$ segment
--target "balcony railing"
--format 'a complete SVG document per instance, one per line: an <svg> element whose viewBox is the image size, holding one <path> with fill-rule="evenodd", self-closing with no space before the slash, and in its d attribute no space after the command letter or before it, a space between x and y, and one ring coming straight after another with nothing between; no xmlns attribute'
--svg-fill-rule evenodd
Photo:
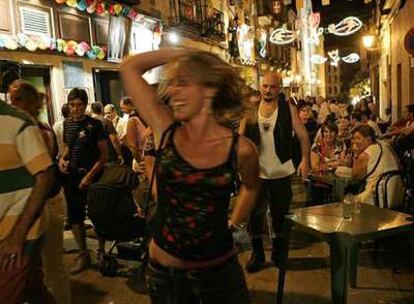
<svg viewBox="0 0 414 304"><path fill-rule="evenodd" d="M216 9L210 10L208 9L207 0L178 0L172 11L172 15L179 17L175 20L177 21L176 26L183 26L191 31L193 31L202 36L222 40L225 38L224 27L224 13Z"/></svg>
<svg viewBox="0 0 414 304"><path fill-rule="evenodd" d="M214 9L211 15L206 17L203 21L202 24L202 35L205 36L215 36L219 38L224 39L225 38L224 29L224 13L216 9Z"/></svg>
<svg viewBox="0 0 414 304"><path fill-rule="evenodd" d="M197 28L201 28L202 24L203 16L202 5L202 1L200 0L179 0L178 3L179 16L179 20L181 24L193 26Z"/></svg>

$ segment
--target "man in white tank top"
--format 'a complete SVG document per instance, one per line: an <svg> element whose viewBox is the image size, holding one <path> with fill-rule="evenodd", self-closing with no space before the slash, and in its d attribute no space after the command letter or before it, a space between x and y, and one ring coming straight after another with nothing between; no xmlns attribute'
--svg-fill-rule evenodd
<svg viewBox="0 0 414 304"><path fill-rule="evenodd" d="M293 131L297 136L300 142L302 157L298 170L303 177L307 177L309 170L310 144L307 132L299 118L296 108L288 102L280 92L280 77L272 71L264 75L261 86L262 99L259 106L257 123L247 125L245 135L257 145L259 151L260 173L260 178L262 182L262 188L255 208L252 213L249 224L249 231L252 242L252 255L246 266L246 272L256 272L260 270L265 260L262 237L262 229L267 206L269 206L273 228L276 237L272 239L272 261L277 264L277 251L283 241L282 229L284 217L288 212L292 200L291 177L296 171L292 161L293 139Z"/></svg>

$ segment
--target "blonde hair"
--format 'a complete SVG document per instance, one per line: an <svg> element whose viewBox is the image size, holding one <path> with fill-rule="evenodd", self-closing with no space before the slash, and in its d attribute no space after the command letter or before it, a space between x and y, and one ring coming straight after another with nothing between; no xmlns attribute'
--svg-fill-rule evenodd
<svg viewBox="0 0 414 304"><path fill-rule="evenodd" d="M229 64L224 61L214 54L201 51L194 51L186 54L175 59L167 64L163 77L167 84L175 78L179 72L183 72L191 77L197 83L203 86L216 89L217 91L212 101L212 111L216 118L227 116L232 112L231 116L241 116L245 105L244 81L235 69ZM165 89L165 85L160 87Z"/></svg>

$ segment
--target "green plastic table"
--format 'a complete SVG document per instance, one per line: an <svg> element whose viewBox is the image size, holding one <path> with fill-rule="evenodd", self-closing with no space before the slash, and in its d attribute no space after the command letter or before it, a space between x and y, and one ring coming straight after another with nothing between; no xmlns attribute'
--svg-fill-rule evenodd
<svg viewBox="0 0 414 304"><path fill-rule="evenodd" d="M337 304L347 304L347 299L348 287L349 281L352 287L356 287L358 258L358 243L362 241L373 240L393 235L404 233L410 233L411 241L413 238L414 218L410 215L377 207L370 205L362 204L361 209L361 213L353 215L352 220L345 220L342 216L342 204L338 203L329 204L293 210L291 214L287 215L284 228L286 237L279 263L279 275L277 291L277 303L281 304L283 299L283 293L289 247L289 238L291 230L293 226L297 229L313 235L323 240L329 244L331 265L331 291L332 303Z"/></svg>

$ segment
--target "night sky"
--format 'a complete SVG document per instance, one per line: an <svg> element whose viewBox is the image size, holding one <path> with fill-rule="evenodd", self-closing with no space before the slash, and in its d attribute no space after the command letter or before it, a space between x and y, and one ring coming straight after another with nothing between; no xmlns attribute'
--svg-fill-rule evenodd
<svg viewBox="0 0 414 304"><path fill-rule="evenodd" d="M367 24L369 19L371 16L371 10L373 5L375 5L375 0L372 0L370 4L364 4L364 0L331 0L329 6L321 6L321 0L312 0L313 10L321 13L321 26L326 27L332 23L336 23L348 16L354 16L360 18L364 24ZM360 31L350 36L344 37L339 37L329 34L325 35L325 48L328 49L336 47L347 47L352 48L353 46L357 47L360 43L362 34L367 29L363 27Z"/></svg>

